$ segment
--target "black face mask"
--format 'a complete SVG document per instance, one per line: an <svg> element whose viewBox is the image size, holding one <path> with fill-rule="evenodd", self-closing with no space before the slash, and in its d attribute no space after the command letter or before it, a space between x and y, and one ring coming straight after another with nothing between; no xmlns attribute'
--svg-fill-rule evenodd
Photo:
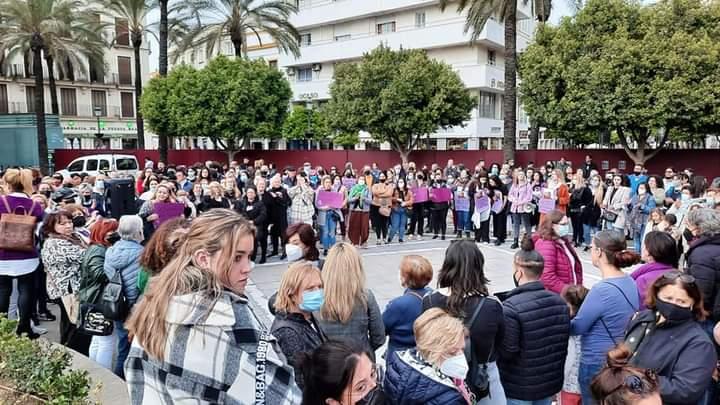
<svg viewBox="0 0 720 405"><path fill-rule="evenodd" d="M634 171L635 176L636 175L640 175L642 173L639 171Z"/></svg>
<svg viewBox="0 0 720 405"><path fill-rule="evenodd" d="M86 218L83 216L74 216L72 220L73 226L76 228L83 227L86 223Z"/></svg>
<svg viewBox="0 0 720 405"><path fill-rule="evenodd" d="M50 190L44 190L46 191L42 191L41 194L45 196L46 198L50 198L50 197L52 193Z"/></svg>
<svg viewBox="0 0 720 405"><path fill-rule="evenodd" d="M368 170L367 170L363 173L367 176L368 175L370 175L370 171Z"/></svg>
<svg viewBox="0 0 720 405"><path fill-rule="evenodd" d="M116 232L115 233L114 231L107 234L106 239L108 243L113 244L120 240L121 239L120 235Z"/></svg>
<svg viewBox="0 0 720 405"><path fill-rule="evenodd" d="M656 298L656 308L663 317L669 321L680 322L689 320L693 318L693 313L691 308L682 307L675 304L664 301L659 298Z"/></svg>
<svg viewBox="0 0 720 405"><path fill-rule="evenodd" d="M519 279L516 278L515 275L516 272L514 272L512 278L513 276L513 281L516 288L519 287Z"/></svg>

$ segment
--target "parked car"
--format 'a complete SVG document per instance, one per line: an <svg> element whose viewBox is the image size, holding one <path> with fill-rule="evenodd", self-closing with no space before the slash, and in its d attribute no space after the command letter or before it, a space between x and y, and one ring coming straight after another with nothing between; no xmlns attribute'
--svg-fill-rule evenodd
<svg viewBox="0 0 720 405"><path fill-rule="evenodd" d="M67 178L74 173L86 173L91 176L95 176L102 172L114 171L122 175L136 178L139 173L139 165L135 155L113 154L97 154L84 156L74 159L65 169L57 171Z"/></svg>

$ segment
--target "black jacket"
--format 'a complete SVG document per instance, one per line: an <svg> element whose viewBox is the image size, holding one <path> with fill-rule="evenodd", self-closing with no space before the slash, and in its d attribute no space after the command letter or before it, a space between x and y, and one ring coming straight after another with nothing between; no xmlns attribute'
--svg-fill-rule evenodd
<svg viewBox="0 0 720 405"><path fill-rule="evenodd" d="M291 200L288 195L286 190L282 187L266 190L262 195L262 202L264 203L267 213L267 223L272 224L281 228L282 232L284 232L287 225L287 209L291 204Z"/></svg>
<svg viewBox="0 0 720 405"><path fill-rule="evenodd" d="M643 368L653 369L659 377L660 392L663 404L696 404L703 395L710 382L716 362L716 354L714 344L698 322L691 320L678 323L667 322L656 327L645 335L644 328L650 323L656 323L656 318L653 310L646 310L637 314L631 321L626 333L626 342L633 344L628 338L632 336L644 336L631 359L631 364Z"/></svg>
<svg viewBox="0 0 720 405"><path fill-rule="evenodd" d="M592 192L589 187L585 186L581 188L574 188L571 192L569 206L569 214L580 214L580 217L583 219L588 216L590 210L587 208L593 205L593 197Z"/></svg>
<svg viewBox="0 0 720 405"><path fill-rule="evenodd" d="M562 389L570 328L570 319L567 305L560 296L545 289L541 281L534 281L522 285L511 291L503 301L505 329L505 336L499 350L498 362L501 380L507 397L517 399L530 401L544 399L557 393Z"/></svg>
<svg viewBox="0 0 720 405"><path fill-rule="evenodd" d="M691 244L686 254L686 271L695 277L704 298L705 309L709 311L713 320L720 321L720 234L712 237L702 237Z"/></svg>
<svg viewBox="0 0 720 405"><path fill-rule="evenodd" d="M327 337L313 316L307 321L301 313L289 313L279 312L275 314L275 319L271 327L271 334L277 338L278 344L289 363L295 368L297 367L297 363L294 356L299 353L312 351L318 347L324 342L327 341ZM296 369L295 374L298 385L302 388L301 371Z"/></svg>
<svg viewBox="0 0 720 405"><path fill-rule="evenodd" d="M243 216L252 221L255 226L259 229L266 225L267 217L266 209L264 203L257 199L251 203L249 203L246 197L241 200L237 200L234 204L234 209Z"/></svg>

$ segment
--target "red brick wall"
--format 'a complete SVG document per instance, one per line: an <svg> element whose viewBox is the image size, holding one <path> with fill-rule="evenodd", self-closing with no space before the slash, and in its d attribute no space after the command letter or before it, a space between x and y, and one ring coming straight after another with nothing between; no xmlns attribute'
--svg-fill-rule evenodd
<svg viewBox="0 0 720 405"><path fill-rule="evenodd" d="M234 156L238 160L246 156L253 160L262 158L267 162L275 162L280 168L289 165L300 166L306 161L328 168L333 165L340 167L350 160L357 167L375 162L382 168L387 168L400 161L399 153L391 151L354 151L317 150L309 151L252 150L239 152ZM712 178L720 175L720 150L664 150L647 163L647 168L652 173L661 174L667 166L674 166L676 170L691 167L699 174ZM516 163L524 165L531 161L538 165L548 160L559 160L562 155L577 166L583 162L586 154L590 153L599 167L606 160L611 168L618 167L621 162L625 162L627 172L632 170L632 162L623 150L540 150L536 151L517 151L516 156ZM448 159L453 158L456 164L463 163L467 166L473 166L479 159L484 159L488 166L494 162L502 162L502 151L493 150L471 151L414 151L409 158L418 165L438 163L444 166ZM63 168L78 156L101 153L134 154L142 166L146 156L156 162L160 156L158 150L56 150L54 154L56 170ZM208 160L227 162L227 154L223 151L195 149L197 150L169 150L170 163L187 165Z"/></svg>

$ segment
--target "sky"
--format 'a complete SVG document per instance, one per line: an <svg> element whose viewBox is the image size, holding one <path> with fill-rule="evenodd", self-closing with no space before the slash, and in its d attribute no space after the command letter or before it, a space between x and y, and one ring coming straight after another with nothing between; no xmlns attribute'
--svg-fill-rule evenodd
<svg viewBox="0 0 720 405"><path fill-rule="evenodd" d="M571 0L555 0L554 2L550 20L551 24L557 24L563 16L571 16L573 12L569 4ZM158 41L151 35L147 36L147 38L150 42L151 54L149 58L150 66L149 72L157 71L158 67ZM159 20L159 10L156 9L149 13L147 17L149 22L154 22Z"/></svg>

